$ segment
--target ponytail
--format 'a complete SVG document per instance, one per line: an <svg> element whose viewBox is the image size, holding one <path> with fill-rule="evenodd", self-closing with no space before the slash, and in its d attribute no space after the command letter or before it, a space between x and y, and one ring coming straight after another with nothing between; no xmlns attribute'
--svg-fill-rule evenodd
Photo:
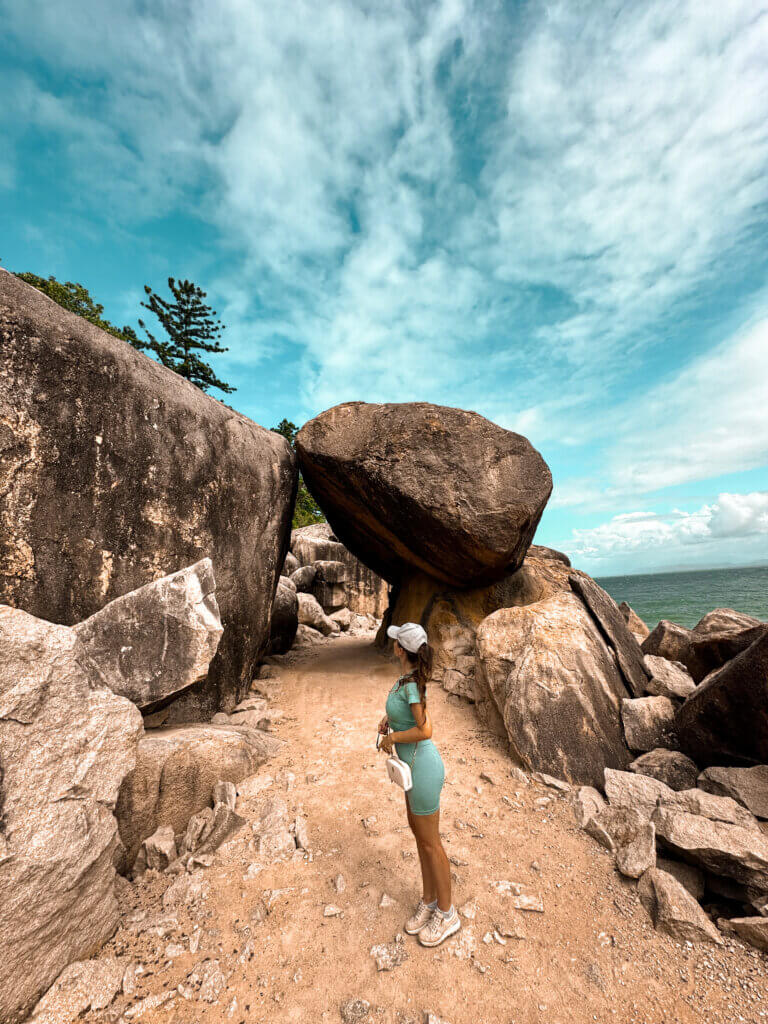
<svg viewBox="0 0 768 1024"><path fill-rule="evenodd" d="M428 643L423 643L416 655L406 651L410 663L413 667L413 674L414 680L418 688L422 706L426 711L426 688L427 682L432 678L433 658L433 653L432 649Z"/></svg>

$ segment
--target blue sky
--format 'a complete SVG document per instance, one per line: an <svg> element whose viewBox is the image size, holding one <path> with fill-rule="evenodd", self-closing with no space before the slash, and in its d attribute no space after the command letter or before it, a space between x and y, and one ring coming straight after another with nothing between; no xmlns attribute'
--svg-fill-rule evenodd
<svg viewBox="0 0 768 1024"><path fill-rule="evenodd" d="M0 256L5 267L84 282L114 322L135 324L145 282L159 288L168 276L191 277L205 288L227 326L228 354L216 358L215 370L239 389L228 401L266 427L286 417L300 423L338 401L428 401L470 408L528 436L552 466L555 490L536 539L568 551L577 565L596 575L768 561L768 6L759 0L507 3L464 0L433 2L186 0L0 0L0 132Z"/></svg>

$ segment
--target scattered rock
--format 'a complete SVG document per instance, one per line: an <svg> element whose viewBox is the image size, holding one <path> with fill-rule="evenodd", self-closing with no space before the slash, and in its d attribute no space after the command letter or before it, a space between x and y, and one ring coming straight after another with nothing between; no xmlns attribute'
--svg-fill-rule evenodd
<svg viewBox="0 0 768 1024"><path fill-rule="evenodd" d="M710 820L734 824L754 831L760 829L756 819L744 808L729 798L714 796L698 789L675 791L658 780L642 775L605 769L605 790L612 807L625 807L637 809L645 818L651 819L657 806L705 817Z"/></svg>
<svg viewBox="0 0 768 1024"><path fill-rule="evenodd" d="M323 913L323 916L327 918L341 916L343 912L339 907L335 905L330 904L325 906Z"/></svg>
<svg viewBox="0 0 768 1024"><path fill-rule="evenodd" d="M329 617L338 624L339 628L343 631L348 631L352 621L352 614L348 607L342 607L331 613Z"/></svg>
<svg viewBox="0 0 768 1024"><path fill-rule="evenodd" d="M152 835L143 841L142 846L133 867L134 876L141 874L146 870L164 871L177 857L174 830L168 826L160 826Z"/></svg>
<svg viewBox="0 0 768 1024"><path fill-rule="evenodd" d="M717 929L685 887L671 875L656 868L651 868L642 877L638 886L638 895L657 929L680 942L708 942L722 946L723 940Z"/></svg>
<svg viewBox="0 0 768 1024"><path fill-rule="evenodd" d="M562 793L570 792L571 786L566 782L540 771L536 771L531 773L531 778L535 781L550 788L554 789Z"/></svg>
<svg viewBox="0 0 768 1024"><path fill-rule="evenodd" d="M305 424L297 436L296 445L305 480L324 508L335 533L348 548L384 578L395 584L415 569L459 587L489 583L512 572L521 565L551 491L551 475L545 462L525 438L499 427L474 413L423 403L377 405L355 402L336 406Z"/></svg>
<svg viewBox="0 0 768 1024"><path fill-rule="evenodd" d="M698 778L698 787L713 794L732 798L744 806L757 818L768 819L768 765L758 765L750 768L730 767L713 767L705 769Z"/></svg>
<svg viewBox="0 0 768 1024"><path fill-rule="evenodd" d="M180 693L205 678L223 632L215 592L215 584L211 558L206 558L184 569L156 580L111 601L100 610L73 628L112 691L129 699L140 708L148 708L159 701Z"/></svg>
<svg viewBox="0 0 768 1024"><path fill-rule="evenodd" d="M108 1007L122 988L125 965L111 956L98 959L71 963L62 972L35 1008L29 1024L71 1024L89 1010L98 1011Z"/></svg>
<svg viewBox="0 0 768 1024"><path fill-rule="evenodd" d="M729 924L739 937L758 949L768 951L768 917L759 916L755 917L730 918Z"/></svg>
<svg viewBox="0 0 768 1024"><path fill-rule="evenodd" d="M226 780L220 780L214 787L212 797L214 805L221 803L226 804L231 811L235 810L237 798L237 790L235 785L232 781Z"/></svg>
<svg viewBox="0 0 768 1024"><path fill-rule="evenodd" d="M660 797L674 792L661 782L643 774L635 774L631 772L622 772L607 768L604 774L605 791L611 807L624 807L636 809L650 821Z"/></svg>
<svg viewBox="0 0 768 1024"><path fill-rule="evenodd" d="M371 948L370 954L375 960L378 972L391 970L403 964L408 958L408 953L402 935L398 934L393 942L376 945Z"/></svg>
<svg viewBox="0 0 768 1024"><path fill-rule="evenodd" d="M213 724L190 724L147 732L139 742L135 769L127 775L121 787L116 812L121 839L126 851L125 859L128 866L133 864L142 841L162 825L170 826L176 834L184 832L191 817L211 804L215 787L220 781L237 783L255 773L257 769L280 749L279 741L253 729Z"/></svg>
<svg viewBox="0 0 768 1024"><path fill-rule="evenodd" d="M676 791L694 788L697 784L698 768L692 760L680 752L662 748L657 748L643 754L629 765L629 770L635 773L645 775L661 782Z"/></svg>
<svg viewBox="0 0 768 1024"><path fill-rule="evenodd" d="M346 881L343 874L338 874L333 881L334 888L337 893L343 893L346 888Z"/></svg>
<svg viewBox="0 0 768 1024"><path fill-rule="evenodd" d="M344 1024L360 1024L368 1015L371 1009L371 1005L368 1001L358 998L347 1000L340 1005L340 1015Z"/></svg>
<svg viewBox="0 0 768 1024"><path fill-rule="evenodd" d="M114 889L117 830L113 810L121 782L134 765L138 740L142 729L140 713L133 704L106 688L76 633L68 627L47 623L15 608L0 606L0 759L2 770L2 826L0 841L0 1020L21 1020L69 964L89 956L110 937L119 919Z"/></svg>
<svg viewBox="0 0 768 1024"><path fill-rule="evenodd" d="M521 894L510 894L511 905L516 909L529 912L544 913L544 907L542 897L538 895L519 893Z"/></svg>
<svg viewBox="0 0 768 1024"><path fill-rule="evenodd" d="M634 751L649 751L660 747L676 749L678 744L675 728L675 706L669 698L660 696L653 696L622 700L622 718L627 745Z"/></svg>
<svg viewBox="0 0 768 1024"><path fill-rule="evenodd" d="M658 835L666 847L685 859L707 869L715 874L723 875L763 892L768 892L768 839L760 831L710 819L670 808L658 807L652 817Z"/></svg>
<svg viewBox="0 0 768 1024"><path fill-rule="evenodd" d="M608 806L588 820L584 829L599 842L614 853L618 870L627 877L638 878L656 863L655 832L653 824L635 808Z"/></svg>
<svg viewBox="0 0 768 1024"><path fill-rule="evenodd" d="M328 635L339 630L338 625L328 618L319 603L313 595L300 592L297 596L298 602L298 617L300 623L315 629L324 635Z"/></svg>
<svg viewBox="0 0 768 1024"><path fill-rule="evenodd" d="M578 824L582 828L606 807L605 800L596 788L588 786L584 786L577 789L573 798L574 813Z"/></svg>
<svg viewBox="0 0 768 1024"><path fill-rule="evenodd" d="M644 661L646 669L650 677L646 687L646 692L651 695L662 696L672 699L686 699L695 690L696 685L686 667L680 662L669 661L665 658L652 655L645 655Z"/></svg>

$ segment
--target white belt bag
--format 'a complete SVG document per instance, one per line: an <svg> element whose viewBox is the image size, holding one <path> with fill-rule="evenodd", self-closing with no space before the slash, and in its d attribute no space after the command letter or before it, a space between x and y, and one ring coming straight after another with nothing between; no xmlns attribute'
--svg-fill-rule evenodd
<svg viewBox="0 0 768 1024"><path fill-rule="evenodd" d="M390 781L395 784L406 792L410 791L413 786L411 767L399 757L394 750L387 759L386 764L387 775ZM380 741L377 737L377 749Z"/></svg>

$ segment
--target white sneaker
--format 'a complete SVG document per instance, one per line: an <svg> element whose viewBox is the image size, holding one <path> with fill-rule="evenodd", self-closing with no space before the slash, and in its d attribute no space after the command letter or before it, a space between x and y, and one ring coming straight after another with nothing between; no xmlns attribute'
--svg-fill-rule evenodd
<svg viewBox="0 0 768 1024"><path fill-rule="evenodd" d="M426 947L433 947L437 946L450 936L456 933L462 925L457 911L452 906L450 915L446 917L437 909L433 912L428 925L421 930L418 936L420 944Z"/></svg>
<svg viewBox="0 0 768 1024"><path fill-rule="evenodd" d="M430 921L434 910L426 904L421 898L413 915L406 923L404 927L405 932L410 935L417 935Z"/></svg>

